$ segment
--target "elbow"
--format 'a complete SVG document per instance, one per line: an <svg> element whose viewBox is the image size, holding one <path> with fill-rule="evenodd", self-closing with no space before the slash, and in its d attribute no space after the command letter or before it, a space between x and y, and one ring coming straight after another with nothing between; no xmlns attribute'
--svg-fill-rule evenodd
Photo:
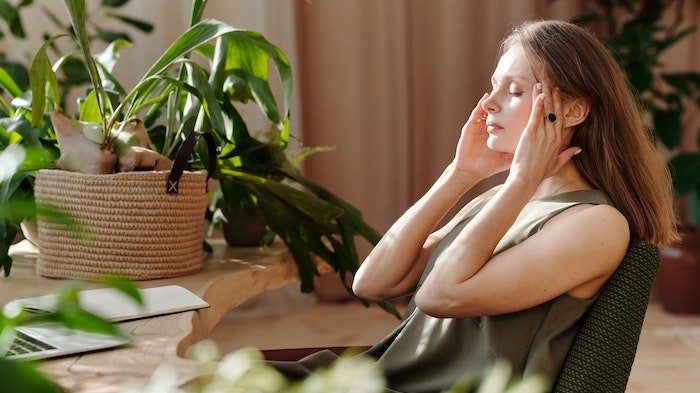
<svg viewBox="0 0 700 393"><path fill-rule="evenodd" d="M367 285L363 284L362 280L358 280L357 278L353 281L352 288L353 293L360 298L370 301L376 302L378 301L385 300L377 292Z"/></svg>
<svg viewBox="0 0 700 393"><path fill-rule="evenodd" d="M453 291L443 288L434 288L424 285L418 291L415 296L415 303L417 308L427 315L437 318L457 318L476 317L481 316L476 308L453 295Z"/></svg>
<svg viewBox="0 0 700 393"><path fill-rule="evenodd" d="M451 302L446 294L440 292L444 292L438 289L434 289L424 285L417 292L414 299L417 308L426 314L436 318L447 318L451 316L449 312Z"/></svg>

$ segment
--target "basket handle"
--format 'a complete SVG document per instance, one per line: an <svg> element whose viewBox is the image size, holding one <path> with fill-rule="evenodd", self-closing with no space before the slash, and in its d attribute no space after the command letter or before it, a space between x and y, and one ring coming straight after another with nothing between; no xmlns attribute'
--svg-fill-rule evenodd
<svg viewBox="0 0 700 393"><path fill-rule="evenodd" d="M166 192L169 194L178 193L179 187L179 182L187 164L189 157L198 141L203 138L207 144L208 148L210 169L207 176L207 181L216 168L217 158L216 149L214 140L211 134L194 131L188 135L178 150L169 175L166 185Z"/></svg>

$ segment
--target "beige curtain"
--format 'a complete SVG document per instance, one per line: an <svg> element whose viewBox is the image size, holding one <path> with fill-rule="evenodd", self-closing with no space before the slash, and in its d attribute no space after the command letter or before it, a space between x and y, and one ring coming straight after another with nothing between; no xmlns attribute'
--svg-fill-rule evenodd
<svg viewBox="0 0 700 393"><path fill-rule="evenodd" d="M527 1L513 0L488 1L468 0L315 0L311 2L297 0L296 17L299 79L297 86L301 89L304 142L309 145L336 145L336 151L309 158L305 166L306 174L357 206L369 223L382 232L428 189L452 158L461 127L480 96L490 89L490 76L496 63L498 44L510 28L521 21L534 18L567 18L582 14L581 1L560 0L550 5L548 0Z"/></svg>

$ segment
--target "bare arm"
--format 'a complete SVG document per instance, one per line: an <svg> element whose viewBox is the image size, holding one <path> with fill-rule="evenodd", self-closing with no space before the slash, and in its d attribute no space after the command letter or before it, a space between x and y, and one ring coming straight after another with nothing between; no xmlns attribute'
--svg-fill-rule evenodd
<svg viewBox="0 0 700 393"><path fill-rule="evenodd" d="M425 267L430 252L438 241L446 234L446 229L454 225L454 220L444 228L431 234L440 221L465 192L474 186L478 181L508 168L512 155L491 151L486 144L487 132L483 119L485 112L481 105L487 94L480 99L461 131L461 135L457 146L455 159L446 169L430 190L393 225L363 263L355 276L353 290L358 296L372 300L388 299L404 295L414 289Z"/></svg>
<svg viewBox="0 0 700 393"><path fill-rule="evenodd" d="M394 298L407 293L414 288L424 269L429 253L443 235L437 234L430 236L438 223L453 206L456 201L479 180L455 172L451 164L427 193L395 222L359 268L353 283L353 290L358 296L372 300Z"/></svg>
<svg viewBox="0 0 700 393"><path fill-rule="evenodd" d="M514 203L522 203L521 193L513 186L506 185L469 224L437 260L434 268L416 295L416 304L423 312L438 317L464 317L503 314L533 307L566 293L578 298L590 298L601 288L617 267L624 256L629 240L629 229L626 219L615 208L605 205L583 205L572 208L551 219L537 234L492 258L495 235L505 233L515 218L509 213Z"/></svg>

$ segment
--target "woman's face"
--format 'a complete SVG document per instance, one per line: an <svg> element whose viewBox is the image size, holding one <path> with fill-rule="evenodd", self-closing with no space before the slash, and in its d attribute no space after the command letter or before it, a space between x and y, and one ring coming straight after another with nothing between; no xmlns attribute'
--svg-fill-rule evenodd
<svg viewBox="0 0 700 393"><path fill-rule="evenodd" d="M482 107L488 114L486 122L488 135L487 145L491 150L508 153L514 153L522 132L528 121L532 106L532 91L537 81L530 65L522 49L516 45L507 51L500 59L491 79L492 85L492 90L488 98L482 102Z"/></svg>

